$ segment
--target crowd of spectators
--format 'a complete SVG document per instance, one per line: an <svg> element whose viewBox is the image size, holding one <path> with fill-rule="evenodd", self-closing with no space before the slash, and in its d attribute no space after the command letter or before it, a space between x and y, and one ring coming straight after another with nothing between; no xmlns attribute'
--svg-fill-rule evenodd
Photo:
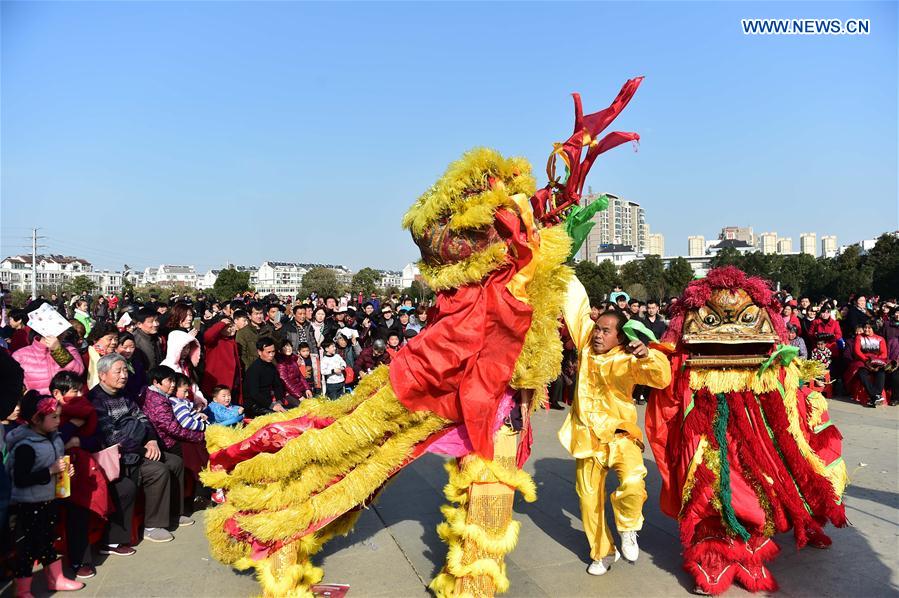
<svg viewBox="0 0 899 598"><path fill-rule="evenodd" d="M220 495L198 482L198 474L208 460L204 438L207 425L236 425L250 418L288 409L311 397L339 398L379 365L387 364L406 343L428 325L428 309L408 298L312 297L301 301L248 293L225 301L206 296L188 297L42 297L23 307L0 305L0 407L6 438L6 467L0 474L0 549L18 547L18 560L6 563L6 573L18 576L21 594L27 595L33 562L43 562L51 589L75 589L95 574L94 553L130 557L138 540L172 542L179 528L194 524L192 513ZM781 315L800 356L822 362L833 385L868 406L899 402L899 310L895 302L857 295L844 304L780 293ZM591 307L593 319L613 309L641 322L655 339L661 339L668 326L666 316L676 299L640 301L615 288L607 300ZM570 403L577 369L577 352L561 325L564 347L562 374L549 388L549 404L554 409ZM44 337L28 327L28 314L47 302L71 324L60 337ZM71 468L71 496L58 498L49 490ZM10 495L20 507L14 535L8 526ZM634 402L646 403L649 389L636 387ZM21 516L23 503L42 517ZM68 566L61 569L60 552Z"/></svg>
<svg viewBox="0 0 899 598"><path fill-rule="evenodd" d="M204 436L208 424L235 425L249 418L288 409L311 397L338 398L379 365L390 363L392 355L427 325L427 310L404 298L313 297L300 301L248 294L221 302L211 297L89 297L86 293L72 298L51 296L16 307L0 303L0 412L7 441L4 452L7 467L0 471L0 552L17 555L4 563L3 574L17 577L17 593L28 596L34 562L43 564L50 589L76 589L96 574L95 554L131 556L139 539L158 543L174 541L178 528L195 524L192 513L220 495L199 483L198 474L208 461ZM60 337L42 336L28 326L29 314L48 302L71 325ZM72 473L70 495L61 497L53 490L67 472ZM14 530L9 526L11 497L13 505Z"/></svg>

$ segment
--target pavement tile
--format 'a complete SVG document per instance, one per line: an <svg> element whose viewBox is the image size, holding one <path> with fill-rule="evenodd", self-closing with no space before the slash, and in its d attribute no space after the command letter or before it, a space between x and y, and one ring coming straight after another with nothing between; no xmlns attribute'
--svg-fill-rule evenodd
<svg viewBox="0 0 899 598"><path fill-rule="evenodd" d="M660 480L650 451L646 451L648 501L644 508L645 524L640 536L641 556L636 564L617 563L605 577L587 576L588 550L579 517L579 506L574 490L574 463L555 438L566 412L555 411L534 414L535 448L527 467L538 486L538 501L532 504L516 499L514 518L523 525L518 546L506 561L511 585L508 597L640 596L645 597L689 596L693 582L682 570L676 522L660 513L658 502ZM781 597L896 596L899 591L899 480L896 448L899 444L899 409L869 410L850 402L831 400L831 415L844 434L844 455L853 481L844 498L852 528L827 530L835 542L831 550L795 550L790 534L776 538L783 551L770 567L781 584ZM351 584L351 596L415 598L429 595L425 586L442 564L446 549L435 533L446 477L441 456L426 455L411 465L384 490L375 505L365 511L350 536L333 539L313 561L325 567L325 581ZM134 558L109 558L98 567L98 574L78 595L107 597L180 596L226 598L259 594L254 576L234 571L210 559L201 524L195 526L179 530L175 542L162 545L143 543ZM749 595L735 586L727 596ZM608 489L615 488L615 475L609 475Z"/></svg>

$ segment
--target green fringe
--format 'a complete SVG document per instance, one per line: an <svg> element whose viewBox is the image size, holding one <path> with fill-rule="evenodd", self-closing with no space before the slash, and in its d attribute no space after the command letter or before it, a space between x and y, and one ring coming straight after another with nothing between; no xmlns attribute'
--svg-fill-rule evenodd
<svg viewBox="0 0 899 598"><path fill-rule="evenodd" d="M729 408L725 393L718 393L716 396L718 400L716 416L714 426L714 434L719 447L720 465L720 500L722 508L722 515L725 523L735 534L740 536L745 541L749 541L750 535L737 518L733 508L727 445L726 431L729 418Z"/></svg>

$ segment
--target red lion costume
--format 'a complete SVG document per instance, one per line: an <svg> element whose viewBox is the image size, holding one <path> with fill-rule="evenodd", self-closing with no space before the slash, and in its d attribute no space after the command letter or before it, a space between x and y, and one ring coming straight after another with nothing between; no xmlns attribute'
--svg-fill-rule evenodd
<svg viewBox="0 0 899 598"><path fill-rule="evenodd" d="M764 563L779 552L772 535L793 529L797 546L828 547L831 541L821 529L828 520L839 527L847 524L841 497L847 478L841 455L841 434L828 418L826 399L806 387L794 362L795 349L781 344L787 337L770 288L763 279L749 277L732 266L712 270L705 279L692 282L675 306L672 322L663 340L671 353L672 381L669 388L655 392L646 414L646 430L663 482L661 497L662 511L679 520L685 569L695 577L697 593L719 594L735 580L751 591L775 591L778 585Z"/></svg>

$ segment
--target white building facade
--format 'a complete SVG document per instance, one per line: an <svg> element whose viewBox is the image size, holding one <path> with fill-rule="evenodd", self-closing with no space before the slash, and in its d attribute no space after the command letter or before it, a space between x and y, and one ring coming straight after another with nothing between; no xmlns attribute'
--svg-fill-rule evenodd
<svg viewBox="0 0 899 598"><path fill-rule="evenodd" d="M381 276L379 284L380 289L386 289L393 287L401 290L404 288L403 283L403 274L401 271L383 270L377 270Z"/></svg>
<svg viewBox="0 0 899 598"><path fill-rule="evenodd" d="M121 272L111 271L94 271L90 262L78 257L58 255L38 255L36 261L36 286L39 293L62 293L70 280L78 276L85 276L95 285L94 293L107 295L117 293L121 290L123 280ZM33 272L31 255L18 255L5 258L0 262L0 283L11 290L30 292Z"/></svg>
<svg viewBox="0 0 899 598"><path fill-rule="evenodd" d="M401 288L405 289L412 286L412 283L417 280L420 280L421 276L418 266L414 263L408 263L403 269L401 273Z"/></svg>
<svg viewBox="0 0 899 598"><path fill-rule="evenodd" d="M303 276L310 270L314 268L324 268L332 270L335 274L339 284L346 285L351 283L353 273L341 265L330 265L286 262L266 261L255 271L255 279L251 275L251 285L262 295L273 293L280 296L287 295L296 296L301 293Z"/></svg>

